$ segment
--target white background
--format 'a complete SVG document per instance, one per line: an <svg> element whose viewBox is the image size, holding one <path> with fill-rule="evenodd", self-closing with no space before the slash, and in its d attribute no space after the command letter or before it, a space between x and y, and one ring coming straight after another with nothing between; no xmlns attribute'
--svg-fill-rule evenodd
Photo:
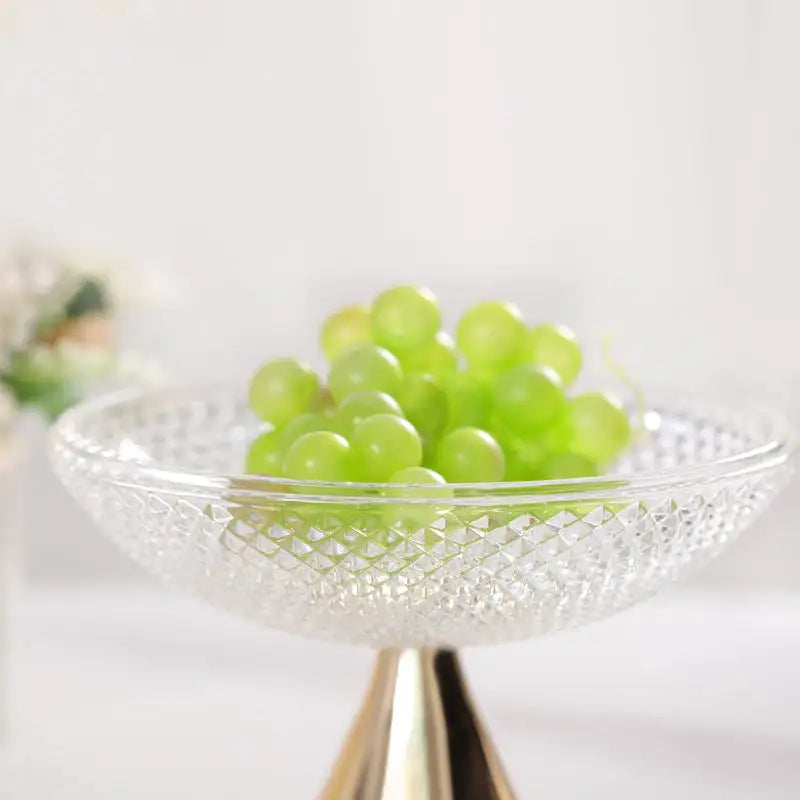
<svg viewBox="0 0 800 800"><path fill-rule="evenodd" d="M595 367L602 334L614 333L616 354L640 380L742 399L771 400L800 423L800 242L796 233L800 210L800 5L790 0L130 0L0 1L0 240L29 230L140 262L166 262L179 291L171 307L135 317L126 324L127 341L157 355L175 375L195 379L248 373L259 361L281 353L316 354L315 329L325 312L399 281L425 282L440 294L450 323L470 301L488 296L515 299L531 320L557 319L575 326ZM267 797L306 798L319 786L356 701L369 661L365 653L263 632L156 589L105 542L49 475L40 431L32 430L23 540L31 586L12 634L12 726L0 756L0 796L5 800ZM800 651L798 483L739 545L688 586L608 622L556 638L467 654L471 673L521 796L790 800L800 786L797 669Z"/></svg>
<svg viewBox="0 0 800 800"><path fill-rule="evenodd" d="M35 231L144 262L165 261L179 289L176 307L137 319L130 340L156 354L178 375L204 378L240 373L275 353L316 353L315 332L321 316L343 301L369 298L377 289L397 281L423 281L439 292L451 321L472 300L489 295L515 299L531 319L559 319L578 329L595 364L601 334L614 333L617 355L643 381L774 400L796 418L800 404L798 220L800 177L797 37L800 7L777 0L482 2L459 0L246 2L74 0L31 5L0 1L0 232ZM34 578L135 574L93 534L34 458L36 500L28 537ZM759 533L710 574L797 586L796 501L785 499Z"/></svg>

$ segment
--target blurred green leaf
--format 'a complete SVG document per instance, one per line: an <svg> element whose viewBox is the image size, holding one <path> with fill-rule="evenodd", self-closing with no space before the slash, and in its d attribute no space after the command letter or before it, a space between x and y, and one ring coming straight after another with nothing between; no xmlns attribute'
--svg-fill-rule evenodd
<svg viewBox="0 0 800 800"><path fill-rule="evenodd" d="M84 281L66 304L63 315L67 319L75 319L92 313L107 312L110 308L111 302L108 291L101 281L91 278Z"/></svg>
<svg viewBox="0 0 800 800"><path fill-rule="evenodd" d="M72 381L61 379L27 379L21 376L3 375L0 379L13 395L21 406L30 406L38 408L49 420L53 420L68 408L80 399L80 393L76 385Z"/></svg>

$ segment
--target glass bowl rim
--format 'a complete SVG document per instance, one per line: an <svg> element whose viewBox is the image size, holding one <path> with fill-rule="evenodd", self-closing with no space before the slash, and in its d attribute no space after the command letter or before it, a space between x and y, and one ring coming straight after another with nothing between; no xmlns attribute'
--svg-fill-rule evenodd
<svg viewBox="0 0 800 800"><path fill-rule="evenodd" d="M166 399L170 397L201 400L205 392L233 389L236 384L227 381L211 383L192 383L155 389L130 389L102 394L79 403L61 415L50 429L50 451L65 450L85 460L126 470L123 483L154 487L169 486L172 491L185 490L195 496L206 492L209 499L224 497L326 503L409 503L426 505L490 505L499 501L515 505L520 502L544 503L563 500L576 501L628 497L649 493L686 489L696 485L736 478L776 469L794 460L799 449L796 434L782 414L766 406L747 404L733 406L683 392L669 392L664 401L708 407L750 417L764 423L771 436L764 443L725 457L667 469L642 471L637 473L609 473L595 477L528 481L473 483L450 483L446 485L385 483L381 482L322 482L238 473L217 473L198 470L182 470L170 465L140 461L123 455L119 450L105 447L81 432L82 424L98 414L161 397Z"/></svg>

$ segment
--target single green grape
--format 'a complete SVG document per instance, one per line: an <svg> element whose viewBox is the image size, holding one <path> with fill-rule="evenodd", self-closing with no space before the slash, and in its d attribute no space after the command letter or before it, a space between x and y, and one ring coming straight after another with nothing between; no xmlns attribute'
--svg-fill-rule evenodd
<svg viewBox="0 0 800 800"><path fill-rule="evenodd" d="M440 312L434 294L426 288L410 286L400 286L383 291L374 301L371 314L372 335L377 343L395 353L405 353L427 346L432 342L440 324Z"/></svg>
<svg viewBox="0 0 800 800"><path fill-rule="evenodd" d="M355 467L361 480L375 482L385 482L400 469L421 465L423 452L421 439L413 425L407 420L392 414L381 413L366 418L357 425L351 437L352 448Z"/></svg>
<svg viewBox="0 0 800 800"><path fill-rule="evenodd" d="M432 342L426 346L401 355L400 359L403 370L407 373L419 373L428 374L440 381L458 368L458 356L452 336L443 331L438 331Z"/></svg>
<svg viewBox="0 0 800 800"><path fill-rule="evenodd" d="M401 407L406 417L414 426L424 441L435 441L443 431L447 420L448 407L447 395L431 376L426 374L411 374L405 376L398 398Z"/></svg>
<svg viewBox="0 0 800 800"><path fill-rule="evenodd" d="M249 448L246 459L246 472L250 474L276 476L282 475L282 451L280 445L280 433L272 429L263 433L253 440Z"/></svg>
<svg viewBox="0 0 800 800"><path fill-rule="evenodd" d="M250 383L249 399L251 407L260 418L271 423L275 428L280 428L297 415L308 410L314 402L319 390L319 381L313 370L303 362L288 358L279 358L264 365L254 375Z"/></svg>
<svg viewBox="0 0 800 800"><path fill-rule="evenodd" d="M390 497L424 499L431 502L404 503L400 501L385 505L382 515L385 524L391 527L400 527L406 530L417 529L425 526L441 515L442 509L453 496L452 490L447 486L444 478L436 471L423 467L409 467L400 470L392 475L389 480L390 483L405 484L397 489L385 489L384 494ZM408 489L408 484L415 487Z"/></svg>
<svg viewBox="0 0 800 800"><path fill-rule="evenodd" d="M582 455L568 451L550 454L536 469L535 477L539 480L548 480L567 479L587 477L596 477L599 473L599 469L596 463Z"/></svg>
<svg viewBox="0 0 800 800"><path fill-rule="evenodd" d="M514 363L517 357L525 336L525 326L519 309L514 304L496 301L488 301L479 303L468 310L460 319L457 329L457 340L458 346L472 368L479 370L499 371Z"/></svg>
<svg viewBox="0 0 800 800"><path fill-rule="evenodd" d="M409 485L445 485L446 481L443 476L431 469L418 466L411 466L397 471L390 478L388 482ZM422 489L414 495L412 490L403 489L398 490L388 489L386 493L391 496L424 497L433 496L452 497L452 491L448 489L431 491L427 489Z"/></svg>
<svg viewBox="0 0 800 800"><path fill-rule="evenodd" d="M470 427L485 428L488 422L491 406L490 392L485 383L464 372L454 372L446 377L443 385L447 398L447 416L446 429L451 430L462 427Z"/></svg>
<svg viewBox="0 0 800 800"><path fill-rule="evenodd" d="M509 370L497 378L493 388L492 396L494 412L500 420L514 432L523 436L530 436L532 432L540 431L555 421L565 409L566 401L561 381L557 373L548 367L529 364L522 364Z"/></svg>
<svg viewBox="0 0 800 800"><path fill-rule="evenodd" d="M337 430L347 437L351 435L357 425L363 420L376 414L385 413L403 417L403 412L397 401L386 393L376 390L360 390L347 395L341 402L334 413L334 420Z"/></svg>
<svg viewBox="0 0 800 800"><path fill-rule="evenodd" d="M328 385L336 403L341 403L346 396L356 391L371 389L381 391L395 397L399 391L402 383L402 370L396 357L386 349L374 344L362 344L351 348L343 353L333 362L329 374Z"/></svg>
<svg viewBox="0 0 800 800"><path fill-rule="evenodd" d="M311 431L300 436L290 445L283 458L283 471L286 477L298 480L336 482L353 480L351 450L350 443L341 435L328 431Z"/></svg>
<svg viewBox="0 0 800 800"><path fill-rule="evenodd" d="M585 457L599 464L605 464L615 459L630 443L632 436L632 431L629 419L618 399L608 394L597 392L590 392L572 398L569 402L567 412L567 421L569 428L569 448L572 452Z"/></svg>
<svg viewBox="0 0 800 800"><path fill-rule="evenodd" d="M286 452L293 442L302 435L312 432L319 431L330 431L334 430L333 421L322 414L309 412L299 415L286 424L280 431L280 445L282 452Z"/></svg>
<svg viewBox="0 0 800 800"><path fill-rule="evenodd" d="M356 345L370 342L372 338L371 323L371 311L369 306L360 304L346 307L329 316L324 322L320 334L320 341L323 351L331 362L348 349Z"/></svg>
<svg viewBox="0 0 800 800"><path fill-rule="evenodd" d="M558 374L565 386L571 383L579 373L582 363L582 351L574 333L566 326L555 324L542 324L528 331L524 340L520 356L521 361L550 367Z"/></svg>
<svg viewBox="0 0 800 800"><path fill-rule="evenodd" d="M437 451L437 470L451 483L490 482L501 481L504 476L505 466L503 450L496 440L486 431L473 427L460 427L445 435L440 442Z"/></svg>

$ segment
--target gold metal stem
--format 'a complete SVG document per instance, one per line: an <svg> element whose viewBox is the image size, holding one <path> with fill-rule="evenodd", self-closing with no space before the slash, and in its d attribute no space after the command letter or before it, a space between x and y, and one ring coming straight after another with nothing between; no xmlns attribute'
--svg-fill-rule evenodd
<svg viewBox="0 0 800 800"><path fill-rule="evenodd" d="M443 650L386 650L380 652L369 690L322 796L323 800L514 800L499 760L472 704L455 652Z"/></svg>

